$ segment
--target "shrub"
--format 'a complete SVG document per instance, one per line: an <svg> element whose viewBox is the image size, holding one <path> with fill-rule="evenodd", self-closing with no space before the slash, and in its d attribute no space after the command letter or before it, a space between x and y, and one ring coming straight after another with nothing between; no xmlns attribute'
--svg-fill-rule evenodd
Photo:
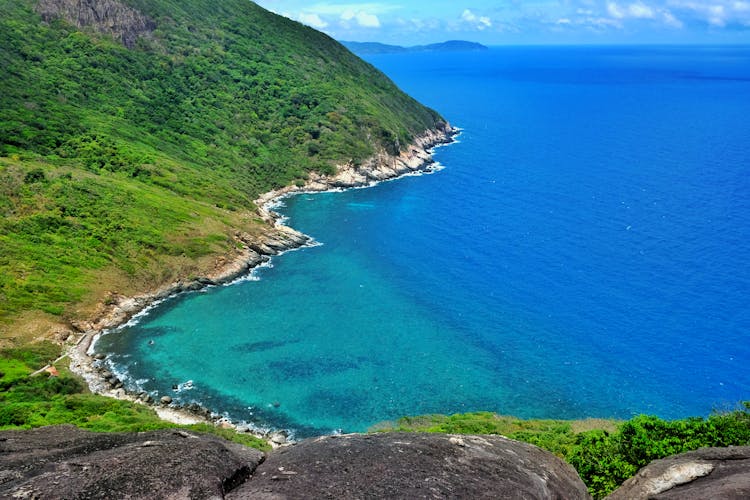
<svg viewBox="0 0 750 500"><path fill-rule="evenodd" d="M46 176L44 172L41 168L36 168L28 172L27 172L24 178L24 183L29 184L46 181Z"/></svg>
<svg viewBox="0 0 750 500"><path fill-rule="evenodd" d="M434 415L402 418L395 423L382 426L377 430L432 432L467 434L498 434L541 447L568 461L578 472L594 498L603 498L643 467L654 460L704 447L740 445L750 445L750 402L744 402L740 408L729 412L715 412L707 418L696 417L669 421L653 416L641 415L620 424L610 421L611 430L597 429L576 433L572 422L548 420L524 420L484 412L450 415Z"/></svg>

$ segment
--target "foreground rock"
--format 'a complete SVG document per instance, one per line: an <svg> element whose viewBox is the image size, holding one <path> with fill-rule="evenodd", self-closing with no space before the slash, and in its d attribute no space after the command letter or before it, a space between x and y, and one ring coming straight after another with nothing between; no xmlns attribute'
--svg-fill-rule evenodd
<svg viewBox="0 0 750 500"><path fill-rule="evenodd" d="M213 437L172 430L127 434L96 434L65 425L25 431L0 431L0 498L136 498L140 499L171 498L285 499L308 498L439 498L580 499L589 498L585 487L572 468L552 455L533 446L496 436L454 436L431 434L392 434L333 436L318 438L272 452L265 459L260 452Z"/></svg>
<svg viewBox="0 0 750 500"><path fill-rule="evenodd" d="M0 431L0 498L37 498L41 499L80 498L223 498L225 493L247 479L263 459L261 452L217 438L182 431L168 430L140 433L93 433L70 426L56 426L24 431Z"/></svg>
<svg viewBox="0 0 750 500"><path fill-rule="evenodd" d="M227 495L231 499L376 498L431 498L578 499L590 498L584 485L573 468L551 454L533 446L497 436L454 436L433 434L387 433L388 434L329 436L310 440L272 452L250 480Z"/></svg>
<svg viewBox="0 0 750 500"><path fill-rule="evenodd" d="M642 469L606 499L610 500L670 499L681 500L714 499L730 500L750 498L750 446L722 448L706 448L655 461Z"/></svg>

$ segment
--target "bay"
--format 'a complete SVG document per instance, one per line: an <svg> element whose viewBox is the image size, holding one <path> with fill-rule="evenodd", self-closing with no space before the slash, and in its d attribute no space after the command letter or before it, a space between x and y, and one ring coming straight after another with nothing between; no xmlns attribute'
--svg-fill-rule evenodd
<svg viewBox="0 0 750 500"><path fill-rule="evenodd" d="M285 254L253 273L256 279L173 298L150 312L142 321L102 337L95 349L109 354L110 367L126 376L129 389L171 395L184 404L193 401L258 426L291 429L297 437L340 431L361 431L378 422L406 415L484 410L537 418L627 417L644 412L670 418L704 414L750 398L750 306L750 49L746 47L509 47L474 53L372 55L368 59L414 97L437 110L463 131L458 143L436 150L435 158L446 168L434 174L400 179L371 188L287 198L282 211L291 226L314 237L322 245ZM193 381L175 394L171 385Z"/></svg>

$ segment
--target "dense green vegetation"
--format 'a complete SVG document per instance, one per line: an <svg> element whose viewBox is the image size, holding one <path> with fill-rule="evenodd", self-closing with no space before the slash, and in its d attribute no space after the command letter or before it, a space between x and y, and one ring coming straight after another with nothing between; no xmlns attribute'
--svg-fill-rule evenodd
<svg viewBox="0 0 750 500"><path fill-rule="evenodd" d="M74 316L74 306L94 294L99 300L106 291L96 288L104 276L121 288L136 290L194 272L197 258L231 250L233 229L255 227L252 202L261 192L306 179L310 171L331 172L335 164L361 161L381 148L395 153L417 134L440 123L440 117L395 88L386 77L324 34L266 11L246 0L121 0L152 20L155 29L139 38L132 49L91 26L78 29L63 18L43 22L30 0L0 0L0 63L3 68L0 90L0 331L26 311L42 311L53 316Z"/></svg>
<svg viewBox="0 0 750 500"><path fill-rule="evenodd" d="M533 444L552 452L574 466L594 497L603 498L644 466L654 460L703 447L715 446L750 445L750 403L744 403L743 407L734 411L711 414L708 418L692 418L670 421L651 416L641 415L625 422L595 421L522 420L486 412L451 415L439 415L402 418L394 424L383 426L378 430L388 430L469 434L496 434Z"/></svg>
<svg viewBox="0 0 750 500"><path fill-rule="evenodd" d="M221 429L208 424L178 426L159 419L154 410L146 406L87 393L81 380L67 372L61 365L59 376L50 376L46 373L31 377L33 371L44 366L58 355L59 347L49 343L44 343L0 351L0 430L20 429L67 423L97 432L134 432L178 427L218 435L227 439L263 450L270 449L265 441L246 434L239 434L230 429Z"/></svg>

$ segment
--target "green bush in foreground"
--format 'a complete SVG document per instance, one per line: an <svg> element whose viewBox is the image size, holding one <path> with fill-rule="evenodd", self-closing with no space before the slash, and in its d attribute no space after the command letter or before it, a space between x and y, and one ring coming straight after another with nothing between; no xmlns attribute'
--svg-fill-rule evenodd
<svg viewBox="0 0 750 500"><path fill-rule="evenodd" d="M508 416L502 416L489 412L475 412L471 413L450 415L433 415L401 418L393 426L387 426L382 430L395 431L405 431L430 432L456 434L496 434L532 444L548 450L561 457L565 456L576 442L576 433L573 428L573 422L560 420L525 420ZM597 426L606 426L615 427L612 422L595 421Z"/></svg>
<svg viewBox="0 0 750 500"><path fill-rule="evenodd" d="M704 447L719 447L750 444L750 403L745 402L743 408L728 413L715 413L706 418L692 418L668 421L652 416L641 415L623 423L617 432L595 431L583 433L578 436L575 444L564 458L575 467L595 498L604 497L643 467L654 460Z"/></svg>
<svg viewBox="0 0 750 500"><path fill-rule="evenodd" d="M161 420L152 408L127 401L123 401L87 393L84 384L76 377L62 370L60 377L50 377L46 374L30 377L31 373L56 357L60 348L49 343L0 351L0 430L34 428L48 425L71 424L96 432L137 432L178 427L200 432L213 434L229 440L265 451L271 448L264 440L228 429L220 429L208 424L181 426Z"/></svg>
<svg viewBox="0 0 750 500"><path fill-rule="evenodd" d="M704 419L698 417L669 421L653 416L642 415L621 423L610 421L580 421L524 420L486 412L401 418L394 425L379 430L451 433L458 434L497 434L538 446L554 453L574 466L594 498L603 498L643 467L654 460L704 447L750 444L750 403L745 402L740 410L722 413L715 413ZM610 428L591 429L597 425Z"/></svg>

